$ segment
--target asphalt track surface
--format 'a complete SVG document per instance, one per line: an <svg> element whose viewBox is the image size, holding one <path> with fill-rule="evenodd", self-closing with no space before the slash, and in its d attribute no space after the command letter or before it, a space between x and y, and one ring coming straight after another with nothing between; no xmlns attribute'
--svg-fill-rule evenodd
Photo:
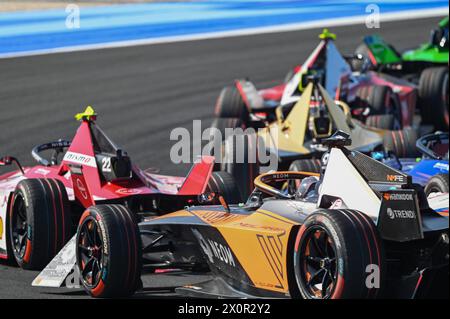
<svg viewBox="0 0 450 319"><path fill-rule="evenodd" d="M98 123L114 141L128 152L134 162L143 167L158 167L164 174L185 175L191 165L177 165L170 163L170 150L175 142L169 139L172 128L185 127L191 130L193 119L202 120L202 125L205 129L211 124L214 102L221 88L237 78L250 77L260 88L278 83L292 66L303 62L318 42L319 29L309 30L281 33L122 48L27 57L0 60L0 156L11 155L18 157L24 165L34 164L30 152L33 146L60 138L71 139L78 125L72 115L83 110L86 105L92 105L99 114ZM82 298L86 295L79 290L36 288L30 286L37 272L24 271L0 262L0 298ZM416 20L382 23L380 30L374 30L400 50L413 47L428 40L430 30L436 26L440 18L429 18ZM174 296L170 291L159 288L202 281L205 276L177 273L169 275L151 275L143 277L146 290L137 297ZM332 28L337 35L337 45L343 53L351 53L359 43L363 35L374 33L363 25Z"/></svg>

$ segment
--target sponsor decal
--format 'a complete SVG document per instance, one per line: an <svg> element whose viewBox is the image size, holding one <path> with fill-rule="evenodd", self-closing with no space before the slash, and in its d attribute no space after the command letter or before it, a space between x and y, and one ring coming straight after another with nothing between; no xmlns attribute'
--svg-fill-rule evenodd
<svg viewBox="0 0 450 319"><path fill-rule="evenodd" d="M102 239L103 245L103 254L108 255L109 253L109 248L107 243L107 239L106 230L104 224L99 215L97 215L96 218L97 221L100 229L103 240Z"/></svg>
<svg viewBox="0 0 450 319"><path fill-rule="evenodd" d="M211 248L215 257L226 264L235 267L235 262L230 248L214 241L208 238L208 242Z"/></svg>
<svg viewBox="0 0 450 319"><path fill-rule="evenodd" d="M413 199L413 195L409 193L395 193L389 194L391 193L385 193L383 196L385 200L392 201L412 201Z"/></svg>
<svg viewBox="0 0 450 319"><path fill-rule="evenodd" d="M240 222L238 225L242 227L254 229L260 229L270 231L279 232L283 232L283 234L285 233L285 229L277 227L275 227L267 225L262 225L252 224L244 222Z"/></svg>
<svg viewBox="0 0 450 319"><path fill-rule="evenodd" d="M80 193L84 199L88 199L87 191L85 186L81 180L82 179L77 179L77 181L76 181L78 189Z"/></svg>
<svg viewBox="0 0 450 319"><path fill-rule="evenodd" d="M51 171L43 168L39 168L34 171L35 174L39 174L45 176L49 174L50 172Z"/></svg>
<svg viewBox="0 0 450 319"><path fill-rule="evenodd" d="M64 161L66 161L78 164L92 167L97 168L96 159L92 156L90 156L78 153L70 152L66 152L65 156L64 157Z"/></svg>
<svg viewBox="0 0 450 319"><path fill-rule="evenodd" d="M388 215L390 219L397 219L395 218L402 219L414 219L416 216L414 211L412 210L394 210L390 208L387 208L387 215Z"/></svg>
<svg viewBox="0 0 450 319"><path fill-rule="evenodd" d="M3 230L4 232L3 220L1 216L0 219L0 240L3 239Z"/></svg>
<svg viewBox="0 0 450 319"><path fill-rule="evenodd" d="M194 235L197 239L198 240L203 251L208 258L208 260L212 263L214 263L213 255L212 251L210 247L205 240L198 230L194 229L192 229L192 231Z"/></svg>
<svg viewBox="0 0 450 319"><path fill-rule="evenodd" d="M399 175L387 175L386 180L390 182L396 182L403 183L405 180L405 176Z"/></svg>
<svg viewBox="0 0 450 319"><path fill-rule="evenodd" d="M205 239L197 229L192 229L193 233L198 240L203 251L208 258L211 263L214 263L214 260L217 259L226 264L235 267L236 265L233 255L230 248L215 241L211 239Z"/></svg>
<svg viewBox="0 0 450 319"><path fill-rule="evenodd" d="M272 175L273 179L279 179L281 180L288 179L290 175L289 174L285 174L277 173L278 174L274 174Z"/></svg>
<svg viewBox="0 0 450 319"><path fill-rule="evenodd" d="M142 190L138 189L132 189L122 188L115 191L118 194L123 194L127 195L138 194L142 192Z"/></svg>
<svg viewBox="0 0 450 319"><path fill-rule="evenodd" d="M344 205L342 200L340 199L338 199L334 201L331 206L330 209L339 209L344 207L346 205Z"/></svg>
<svg viewBox="0 0 450 319"><path fill-rule="evenodd" d="M432 167L438 169L439 169L439 170L448 172L449 170L449 164L446 164L444 163L439 162L437 163Z"/></svg>
<svg viewBox="0 0 450 319"><path fill-rule="evenodd" d="M199 211L194 213L196 214L196 215L206 222L211 224L224 223L228 223L236 221L242 219L243 217L242 215L226 213L222 212L208 211Z"/></svg>

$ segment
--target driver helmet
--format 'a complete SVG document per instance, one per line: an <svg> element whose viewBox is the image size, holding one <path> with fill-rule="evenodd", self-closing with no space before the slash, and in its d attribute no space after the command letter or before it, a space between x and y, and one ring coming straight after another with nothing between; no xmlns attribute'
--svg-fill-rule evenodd
<svg viewBox="0 0 450 319"><path fill-rule="evenodd" d="M296 197L299 198L305 198L309 195L310 195L315 191L315 187L316 185L319 180L319 178L315 176L310 176L305 178L301 181L301 182L297 190Z"/></svg>

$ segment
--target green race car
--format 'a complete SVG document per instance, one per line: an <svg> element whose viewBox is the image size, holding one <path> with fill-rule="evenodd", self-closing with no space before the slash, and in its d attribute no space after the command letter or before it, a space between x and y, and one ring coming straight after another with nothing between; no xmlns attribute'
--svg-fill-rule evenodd
<svg viewBox="0 0 450 319"><path fill-rule="evenodd" d="M423 123L434 125L436 129L444 130L448 130L449 125L448 101L449 97L448 88L449 39L448 28L449 20L448 16L440 21L438 28L432 30L429 42L421 45L417 48L400 53L391 45L386 42L378 35L373 35L367 36L363 39L363 43L358 46L355 52L357 56L365 57L368 59L355 59L353 63L353 69L363 71L369 69L373 69L392 74L396 76L402 77L418 85L419 93L419 108L421 112Z"/></svg>

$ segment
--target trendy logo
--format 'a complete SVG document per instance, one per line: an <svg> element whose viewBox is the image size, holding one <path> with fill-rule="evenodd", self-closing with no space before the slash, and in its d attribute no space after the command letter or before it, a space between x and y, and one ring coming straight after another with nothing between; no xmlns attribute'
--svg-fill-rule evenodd
<svg viewBox="0 0 450 319"><path fill-rule="evenodd" d="M414 211L410 210L394 210L390 208L388 208L387 211L387 215L388 215L390 219L415 219L416 216Z"/></svg>
<svg viewBox="0 0 450 319"><path fill-rule="evenodd" d="M395 215L392 209L390 208L388 208L387 211L387 215L388 215L390 219L395 219Z"/></svg>

